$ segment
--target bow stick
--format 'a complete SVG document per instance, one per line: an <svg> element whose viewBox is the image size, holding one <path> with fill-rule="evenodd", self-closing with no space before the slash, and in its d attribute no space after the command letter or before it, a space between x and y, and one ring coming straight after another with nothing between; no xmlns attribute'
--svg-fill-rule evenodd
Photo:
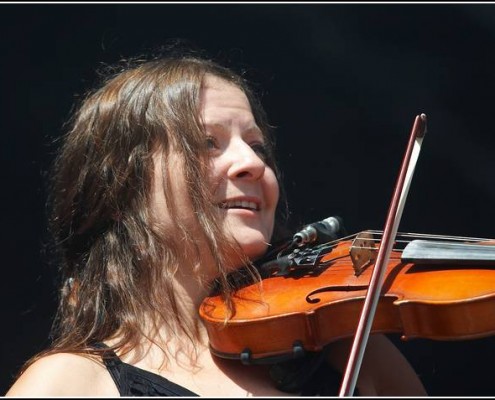
<svg viewBox="0 0 495 400"><path fill-rule="evenodd" d="M352 396L354 391L362 360L381 291L384 274L388 263L407 195L426 130L426 114L421 114L416 116L397 182L389 209L380 246L361 314L339 393L339 397Z"/></svg>

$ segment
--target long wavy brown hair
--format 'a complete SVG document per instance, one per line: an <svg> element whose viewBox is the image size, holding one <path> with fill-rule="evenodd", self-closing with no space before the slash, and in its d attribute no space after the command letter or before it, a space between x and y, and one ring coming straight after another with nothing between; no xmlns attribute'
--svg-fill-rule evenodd
<svg viewBox="0 0 495 400"><path fill-rule="evenodd" d="M49 223L55 246L60 279L60 300L52 332L53 343L48 349L31 359L25 367L44 355L59 352L98 353L91 344L118 336L119 340L112 348L124 352L139 347L143 335L153 340L149 330L144 330L146 316L151 316L155 333L163 326L172 337L186 336L193 346L199 335L197 327L188 325L181 317L179 301L174 290L173 281L178 266L184 263L197 263L199 259L198 249L193 246L190 254L184 254L177 237L195 242L177 217L172 233L155 228L150 210L153 173L153 154L159 148L166 158L171 145L180 152L184 161L184 175L194 214L218 266L218 279L227 304L231 304L232 289L224 263L224 243L228 242L221 230L210 200L206 177L207 153L204 129L199 118L199 95L206 74L211 74L239 87L247 96L257 123L266 137L269 148L266 162L282 181L274 159L272 133L259 99L241 75L207 58L187 55L131 62L108 75L97 89L87 94L73 115L53 167L49 202L51 211ZM172 216L175 212L173 193L167 189L167 183L172 177L165 175L165 197ZM282 190L276 219L280 221L286 218L286 201ZM284 225L276 222L274 240L279 234L277 228Z"/></svg>

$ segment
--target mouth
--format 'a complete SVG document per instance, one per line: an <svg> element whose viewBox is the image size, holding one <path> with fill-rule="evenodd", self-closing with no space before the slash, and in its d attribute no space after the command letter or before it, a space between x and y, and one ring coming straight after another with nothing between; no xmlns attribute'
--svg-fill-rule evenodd
<svg viewBox="0 0 495 400"><path fill-rule="evenodd" d="M235 199L231 200L227 200L220 203L219 202L219 207L222 209L244 209L254 211L258 211L260 210L260 206L259 202L250 200L246 200Z"/></svg>

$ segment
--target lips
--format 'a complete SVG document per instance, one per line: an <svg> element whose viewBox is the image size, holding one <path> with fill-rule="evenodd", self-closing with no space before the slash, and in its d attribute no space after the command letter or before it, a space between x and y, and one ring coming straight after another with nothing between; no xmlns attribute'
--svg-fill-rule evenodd
<svg viewBox="0 0 495 400"><path fill-rule="evenodd" d="M219 207L223 209L245 209L255 211L259 211L260 209L260 205L259 201L251 199L250 200L246 199L228 199L230 200L221 201L223 202L219 203Z"/></svg>

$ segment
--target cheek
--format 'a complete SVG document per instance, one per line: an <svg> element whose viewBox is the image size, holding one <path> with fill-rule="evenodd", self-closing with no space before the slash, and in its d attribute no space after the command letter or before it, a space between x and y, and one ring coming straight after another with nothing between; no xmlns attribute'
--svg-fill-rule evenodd
<svg viewBox="0 0 495 400"><path fill-rule="evenodd" d="M212 195L213 195L218 191L219 187L223 181L225 181L226 172L223 171L219 162L218 161L210 160L207 178L209 187Z"/></svg>
<svg viewBox="0 0 495 400"><path fill-rule="evenodd" d="M267 197L269 201L269 205L271 209L275 212L279 199L280 195L280 190L278 181L274 173L271 169L267 169L268 174L266 179L267 185L266 189Z"/></svg>
<svg viewBox="0 0 495 400"><path fill-rule="evenodd" d="M279 185L275 175L272 171L267 169L271 173L265 177L265 196L267 204L267 212L265 215L265 220L266 226L268 230L267 232L268 240L270 240L273 234L275 222L275 215L280 195L279 190Z"/></svg>

